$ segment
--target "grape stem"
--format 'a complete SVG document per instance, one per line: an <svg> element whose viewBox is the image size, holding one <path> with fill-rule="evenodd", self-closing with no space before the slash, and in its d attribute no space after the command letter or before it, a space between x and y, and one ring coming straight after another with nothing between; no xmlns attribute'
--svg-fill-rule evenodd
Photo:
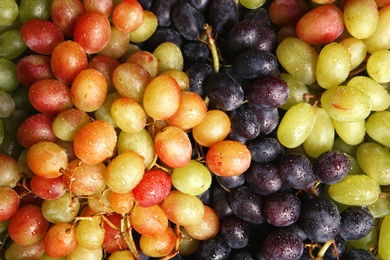
<svg viewBox="0 0 390 260"><path fill-rule="evenodd" d="M214 39L212 35L212 28L210 25L206 24L205 24L204 28L207 36L207 43L212 55L213 63L213 68L215 73L218 73L220 64L219 63L219 57L217 47Z"/></svg>
<svg viewBox="0 0 390 260"><path fill-rule="evenodd" d="M334 239L332 239L324 243L320 250L319 251L316 258L314 259L317 260L322 260L328 248L333 244L335 244ZM338 254L336 249L336 256L338 260Z"/></svg>
<svg viewBox="0 0 390 260"><path fill-rule="evenodd" d="M123 238L128 246L130 250L133 255L134 259L139 260L140 258L139 254L136 247L132 234L132 228L130 222L129 216L127 215L121 219L120 226L120 228L121 234Z"/></svg>

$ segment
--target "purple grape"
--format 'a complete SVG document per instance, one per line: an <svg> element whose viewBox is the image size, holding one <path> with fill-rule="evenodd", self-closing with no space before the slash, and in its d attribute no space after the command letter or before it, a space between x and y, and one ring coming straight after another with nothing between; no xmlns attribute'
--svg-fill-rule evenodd
<svg viewBox="0 0 390 260"><path fill-rule="evenodd" d="M323 197L313 197L313 198L302 202L300 216L298 221L304 231L310 240L314 242L321 243L328 241L333 238L338 234L340 226L340 221L341 217L337 207L334 203L327 199Z"/></svg>
<svg viewBox="0 0 390 260"><path fill-rule="evenodd" d="M233 68L236 74L241 77L245 79L254 79L259 77L273 75L277 74L278 70L278 64L276 56L270 52L263 50L250 48L242 51L235 56L233 63ZM288 88L286 82L285 84L288 92ZM282 79L278 78L279 80L284 82ZM280 83L276 84L279 85Z"/></svg>
<svg viewBox="0 0 390 260"><path fill-rule="evenodd" d="M304 243L294 232L287 228L281 228L277 229L268 235L264 242L263 247L263 254L266 260L298 260L302 256L304 248Z"/></svg>
<svg viewBox="0 0 390 260"><path fill-rule="evenodd" d="M182 49L183 57L186 62L206 62L210 54L210 51L208 47L205 43L198 41L190 41L183 44Z"/></svg>
<svg viewBox="0 0 390 260"><path fill-rule="evenodd" d="M207 77L211 76L213 72L213 71L212 67L208 64L204 63L195 63L187 69L186 72L189 78L189 87L188 91L194 92L203 97L205 96L206 92L205 93L204 83Z"/></svg>
<svg viewBox="0 0 390 260"><path fill-rule="evenodd" d="M265 200L264 204L263 209L264 216L268 223L274 226L281 227L289 226L297 221L299 217L301 204L300 200L293 194L288 192L278 192L273 194Z"/></svg>
<svg viewBox="0 0 390 260"><path fill-rule="evenodd" d="M210 193L210 199L211 205L219 219L224 219L230 216L234 215L234 213L230 205L229 200L229 192L223 188L217 183L217 184L212 185Z"/></svg>
<svg viewBox="0 0 390 260"><path fill-rule="evenodd" d="M278 158L283 152L283 147L276 138L270 137L262 137L262 136L249 141L247 145L247 146L251 153L252 159L253 161L260 162L270 162Z"/></svg>
<svg viewBox="0 0 390 260"><path fill-rule="evenodd" d="M345 239L344 239L339 235L337 235L334 239L334 244L333 244L326 250L325 255L328 259L332 260L336 260L340 258L345 252L347 248L347 243Z"/></svg>
<svg viewBox="0 0 390 260"><path fill-rule="evenodd" d="M251 223L259 224L265 221L262 211L263 201L263 197L253 192L248 186L242 186L238 188L231 190L229 196L229 203L235 215L242 219Z"/></svg>
<svg viewBox="0 0 390 260"><path fill-rule="evenodd" d="M279 163L280 175L282 179L286 184L295 189L307 189L314 185L316 179L313 170L313 166L308 158L301 154L290 153L284 156Z"/></svg>
<svg viewBox="0 0 390 260"><path fill-rule="evenodd" d="M217 31L220 35L223 34L227 34L231 29L239 20L239 15L238 6L235 0L212 0L210 4L207 17L207 21L211 26L216 33Z"/></svg>
<svg viewBox="0 0 390 260"><path fill-rule="evenodd" d="M258 163L253 161L248 169L245 173L246 180L248 184L255 193L265 196L268 196L277 192L282 188L283 182L279 174L278 168L273 164L268 162L266 163Z"/></svg>
<svg viewBox="0 0 390 260"><path fill-rule="evenodd" d="M367 208L355 206L356 207L350 207L346 209L340 214L341 216L340 234L344 239L349 240L357 240L369 234L372 230L374 226L374 218L371 212Z"/></svg>
<svg viewBox="0 0 390 260"><path fill-rule="evenodd" d="M377 259L374 254L370 251L365 249L353 249L349 251L343 254L343 255L341 258L341 260L375 260Z"/></svg>
<svg viewBox="0 0 390 260"><path fill-rule="evenodd" d="M232 131L234 131L246 139L250 140L256 138L260 133L260 124L256 115L251 107L248 103L244 103L229 114L232 126Z"/></svg>
<svg viewBox="0 0 390 260"><path fill-rule="evenodd" d="M204 29L205 20L201 12L195 7L188 2L184 1L173 6L171 13L171 19L176 29L185 39L190 40L195 40L199 38Z"/></svg>
<svg viewBox="0 0 390 260"><path fill-rule="evenodd" d="M241 186L245 183L245 176L244 174L240 174L235 176L230 177L220 176L216 176L216 180L224 187L228 189L232 189L237 188Z"/></svg>
<svg viewBox="0 0 390 260"><path fill-rule="evenodd" d="M225 260L229 259L229 254L230 256L231 249L227 243L219 236L218 236L211 238L202 242L199 247L196 253L195 258L197 260Z"/></svg>
<svg viewBox="0 0 390 260"><path fill-rule="evenodd" d="M254 113L255 113L258 119L259 125L260 123L260 135L268 135L274 131L278 125L279 121L279 113L277 108L265 109L257 108L251 104L254 109Z"/></svg>
<svg viewBox="0 0 390 260"><path fill-rule="evenodd" d="M322 153L317 159L315 163L313 168L315 176L317 177L319 181L327 185L333 184L338 182L345 178L351 168L351 164L349 159L346 154L336 150L329 150L329 151Z"/></svg>
<svg viewBox="0 0 390 260"><path fill-rule="evenodd" d="M259 7L250 11L244 15L243 19L250 19L256 21L259 26L271 26L271 21L268 14L268 10L267 9L263 7Z"/></svg>
<svg viewBox="0 0 390 260"><path fill-rule="evenodd" d="M212 0L186 0L195 7L203 14L205 14L208 9L209 6Z"/></svg>
<svg viewBox="0 0 390 260"><path fill-rule="evenodd" d="M242 248L246 247L249 243L250 235L250 227L248 223L242 219L236 216L232 216L223 220L223 221L221 225L220 232L221 236L224 240L231 248L236 249Z"/></svg>
<svg viewBox="0 0 390 260"><path fill-rule="evenodd" d="M171 11L173 7L174 6L178 3L182 1L180 0L156 0L151 7L151 11L155 14L158 20L158 26L161 27L169 27L173 25L171 17Z"/></svg>

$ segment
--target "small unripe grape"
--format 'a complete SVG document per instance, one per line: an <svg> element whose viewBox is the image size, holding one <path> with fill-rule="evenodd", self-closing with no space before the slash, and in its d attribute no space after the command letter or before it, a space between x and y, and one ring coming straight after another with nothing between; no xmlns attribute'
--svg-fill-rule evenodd
<svg viewBox="0 0 390 260"><path fill-rule="evenodd" d="M159 60L159 72L161 73L167 70L172 69L183 70L184 64L184 60L183 55L179 46L172 42L163 42L153 51L153 55Z"/></svg>
<svg viewBox="0 0 390 260"><path fill-rule="evenodd" d="M67 190L63 196L57 199L51 200L44 200L42 204L41 209L43 215L45 219L52 223L69 222L73 220L78 215L80 208L80 201L76 198L72 198L71 194Z"/></svg>
<svg viewBox="0 0 390 260"><path fill-rule="evenodd" d="M80 129L85 125L90 122L90 117L86 112L76 108L70 108L59 113L54 119L52 126L53 133L60 139L66 141L73 141L77 134Z"/></svg>

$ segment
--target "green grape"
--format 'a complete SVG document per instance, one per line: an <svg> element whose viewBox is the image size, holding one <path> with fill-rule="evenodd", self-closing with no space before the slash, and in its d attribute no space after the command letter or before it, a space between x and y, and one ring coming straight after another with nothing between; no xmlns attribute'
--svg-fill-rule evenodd
<svg viewBox="0 0 390 260"><path fill-rule="evenodd" d="M369 117L366 122L366 131L369 136L374 140L382 145L387 147L390 148L390 111L385 110L387 111L380 111L372 113Z"/></svg>
<svg viewBox="0 0 390 260"><path fill-rule="evenodd" d="M66 192L63 196L57 199L51 200L44 200L42 204L42 214L49 222L53 223L68 222L72 221L79 211L80 207L80 201L76 198L71 198L70 192Z"/></svg>
<svg viewBox="0 0 390 260"><path fill-rule="evenodd" d="M104 230L101 225L102 221L103 220L99 217L95 217L91 219L83 219L78 222L78 224L76 234L78 243L84 247L91 250L101 248L103 243L105 234Z"/></svg>
<svg viewBox="0 0 390 260"><path fill-rule="evenodd" d="M377 201L367 206L370 211L374 217L375 218L381 218L385 216L390 214L390 194L382 192L379 197Z"/></svg>
<svg viewBox="0 0 390 260"><path fill-rule="evenodd" d="M339 137L337 137L334 142L333 150L334 149L335 149L347 154L352 155L350 156L356 157L356 152L359 146L360 145L351 145L347 143L342 139Z"/></svg>
<svg viewBox="0 0 390 260"><path fill-rule="evenodd" d="M196 196L201 194L208 190L211 185L212 178L210 172L205 165L195 160L191 160L188 164L183 167L179 168L174 168L171 177L172 183L174 187L182 192L192 195Z"/></svg>
<svg viewBox="0 0 390 260"><path fill-rule="evenodd" d="M291 108L293 106L299 103L303 103L308 101L310 100L303 95L307 94L311 93L310 92L308 88L305 84L294 78L289 74L287 73L281 73L280 76L287 84L289 89L289 95L287 101L280 108L287 110Z"/></svg>
<svg viewBox="0 0 390 260"><path fill-rule="evenodd" d="M8 91L12 91L18 87L19 83L16 72L16 64L15 64L11 61L7 59L3 58L0 57L0 90Z"/></svg>
<svg viewBox="0 0 390 260"><path fill-rule="evenodd" d="M313 84L316 80L316 70L318 55L316 51L311 45L296 37L287 37L279 44L276 50L276 55L280 63L287 72L293 77L298 80L307 85Z"/></svg>
<svg viewBox="0 0 390 260"><path fill-rule="evenodd" d="M364 42L366 46L369 53L374 53L375 51L389 49L390 47L390 43L389 38L388 36L390 32L390 28L389 24L390 20L390 6L388 5L387 5L382 8L379 9L379 18L375 31L369 37L364 39Z"/></svg>
<svg viewBox="0 0 390 260"><path fill-rule="evenodd" d="M82 259L95 260L99 260L103 259L103 252L102 247L95 249L93 249L91 250L84 247L79 244L77 244L74 250L68 255L66 259L69 260L77 260Z"/></svg>
<svg viewBox="0 0 390 260"><path fill-rule="evenodd" d="M373 179L377 181L381 185L390 185L390 155L389 148L381 146L382 145L372 142L367 142L360 145L358 149L356 154L356 158L360 166L365 173Z"/></svg>
<svg viewBox="0 0 390 260"><path fill-rule="evenodd" d="M19 8L19 20L23 23L28 20L35 18L41 19L44 20L48 20L50 16L50 12L52 0L21 0Z"/></svg>
<svg viewBox="0 0 390 260"><path fill-rule="evenodd" d="M277 136L281 144L288 148L293 148L297 147L303 143L310 134L315 124L316 118L316 110L308 103L299 103L288 110L284 116L281 120L277 132Z"/></svg>
<svg viewBox="0 0 390 260"><path fill-rule="evenodd" d="M18 6L15 0L2 0L0 4L0 25L6 25L11 23L17 18L18 14Z"/></svg>
<svg viewBox="0 0 390 260"><path fill-rule="evenodd" d="M105 121L106 122L111 124L115 127L117 127L117 126L114 120L111 115L111 106L113 102L117 99L121 97L119 93L117 92L112 92L114 93L107 94L107 95L102 105L98 109L94 111L94 116L95 114L96 119Z"/></svg>
<svg viewBox="0 0 390 260"><path fill-rule="evenodd" d="M349 244L355 248L359 248L368 250L376 246L378 239L378 230L375 228L373 228L369 234L360 239L356 240L352 240L348 241Z"/></svg>
<svg viewBox="0 0 390 260"><path fill-rule="evenodd" d="M366 94L370 98L371 104L371 110L376 111L381 111L387 109L390 105L390 95L384 87L380 84L374 80L368 77L362 76L356 76L351 79L347 84L348 87L352 87L358 89Z"/></svg>
<svg viewBox="0 0 390 260"><path fill-rule="evenodd" d="M19 30L10 30L6 32L5 32L0 35L0 57L2 57L11 60L16 58L22 54L27 48L27 47L22 38Z"/></svg>
<svg viewBox="0 0 390 260"><path fill-rule="evenodd" d="M184 65L184 60L183 55L179 46L172 42L164 42L157 46L156 48L153 52L152 54L156 57L159 62L159 72L161 73L167 70L173 69L182 70Z"/></svg>
<svg viewBox="0 0 390 260"><path fill-rule="evenodd" d="M340 203L348 205L359 205L357 206L368 205L374 203L378 198L381 191L378 182L366 175L347 175L344 179L339 182L330 185L328 191L330 197L334 200Z"/></svg>
<svg viewBox="0 0 390 260"><path fill-rule="evenodd" d="M327 113L324 109L319 107L315 107L316 113L316 120L313 128L310 134L307 138L303 143L304 150L310 157L317 158L318 156L326 151L330 150L333 146L335 134L335 130L331 119Z"/></svg>
<svg viewBox="0 0 390 260"><path fill-rule="evenodd" d="M390 259L390 252L389 248L390 242L390 215L386 215L383 220L380 228L380 232L378 242L378 252L382 259Z"/></svg>
<svg viewBox="0 0 390 260"><path fill-rule="evenodd" d="M324 46L320 52L318 58L316 70L316 76L318 84L322 87L326 89L337 86L346 80L349 74L351 67L351 58L350 54L347 49L342 45L336 42L332 42Z"/></svg>
<svg viewBox="0 0 390 260"><path fill-rule="evenodd" d="M390 63L390 50L379 50L375 52L367 59L366 69L368 73L368 75L376 81L380 83L385 83L390 81L390 75L389 71Z"/></svg>
<svg viewBox="0 0 390 260"><path fill-rule="evenodd" d="M321 97L321 102L322 106L333 119L340 121L357 121L365 119L370 114L371 110L371 103L369 97L363 92L355 88L348 87L343 85L339 85L326 90Z"/></svg>
<svg viewBox="0 0 390 260"><path fill-rule="evenodd" d="M3 143L5 134L4 130L4 126L3 121L0 117L0 145Z"/></svg>
<svg viewBox="0 0 390 260"><path fill-rule="evenodd" d="M346 143L350 145L355 145L360 144L363 140L365 136L366 132L365 125L365 119L361 120L352 122L348 122L340 121L333 119L333 124L336 131L340 138Z"/></svg>
<svg viewBox="0 0 390 260"><path fill-rule="evenodd" d="M367 53L367 49L365 45L363 40L352 37L350 37L341 41L340 44L347 48L350 54L351 58L351 70L352 70L356 68L363 62L366 57Z"/></svg>
<svg viewBox="0 0 390 260"><path fill-rule="evenodd" d="M21 24L19 20L20 19L13 19L15 20L11 22L11 23L3 25L0 24L0 34L1 34L10 30L20 30L21 26Z"/></svg>
<svg viewBox="0 0 390 260"><path fill-rule="evenodd" d="M347 174L364 174L363 170L360 167L358 163L356 158L348 154L346 154L350 161L351 167L350 172Z"/></svg>
<svg viewBox="0 0 390 260"><path fill-rule="evenodd" d="M243 6L248 9L256 9L260 7L265 4L266 0L239 0L239 3Z"/></svg>

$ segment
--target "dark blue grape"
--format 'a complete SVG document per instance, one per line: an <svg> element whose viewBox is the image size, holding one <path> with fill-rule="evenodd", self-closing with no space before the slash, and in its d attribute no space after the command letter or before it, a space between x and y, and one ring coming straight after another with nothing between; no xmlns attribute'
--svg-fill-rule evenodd
<svg viewBox="0 0 390 260"><path fill-rule="evenodd" d="M241 77L245 79L254 79L263 76L273 75L277 74L278 70L278 64L276 56L270 52L262 50L250 48L251 49L246 49L237 54L233 62L233 68L236 74Z"/></svg>
<svg viewBox="0 0 390 260"><path fill-rule="evenodd" d="M201 33L204 29L205 21L203 16L201 12L197 8L193 6L188 2L181 2L173 6L171 13L171 18L174 25L177 30L185 39L190 40L195 40L200 37Z"/></svg>
<svg viewBox="0 0 390 260"><path fill-rule="evenodd" d="M207 77L208 77L213 74L213 70L211 66L209 64L203 63L195 63L187 69L186 72L189 78L189 87L188 91L194 92L203 97L205 96L206 92L205 93L204 83Z"/></svg>
<svg viewBox="0 0 390 260"><path fill-rule="evenodd" d="M299 199L293 194L289 192L278 192L273 194L265 200L263 208L264 216L268 223L274 226L281 227L285 227L290 225L294 223L298 220L300 212L301 203Z"/></svg>
<svg viewBox="0 0 390 260"><path fill-rule="evenodd" d="M372 230L374 226L374 218L371 212L367 208L355 206L356 207L350 207L346 209L340 214L341 216L340 234L344 239L349 240L357 240L369 234Z"/></svg>
<svg viewBox="0 0 390 260"><path fill-rule="evenodd" d="M235 176L230 177L220 176L216 176L216 180L224 187L228 189L232 189L237 188L241 186L245 183L245 176L244 174L240 174Z"/></svg>
<svg viewBox="0 0 390 260"><path fill-rule="evenodd" d="M211 0L185 0L188 2L198 9L204 16L206 14L208 9L211 2Z"/></svg>
<svg viewBox="0 0 390 260"><path fill-rule="evenodd" d="M209 188L208 190L201 194L197 196L202 202L205 205L211 205L211 201L210 190Z"/></svg>
<svg viewBox="0 0 390 260"><path fill-rule="evenodd" d="M241 135L236 130L232 129L226 138L228 140L232 140L240 142L244 144L246 144L248 140L248 139L244 137Z"/></svg>
<svg viewBox="0 0 390 260"><path fill-rule="evenodd" d="M138 0L138 1L141 5L144 10L150 10L154 2L154 0Z"/></svg>
<svg viewBox="0 0 390 260"><path fill-rule="evenodd" d="M298 221L304 231L310 240L319 243L323 243L333 238L338 234L340 226L340 221L341 217L337 207L334 203L327 199L323 197L313 197L313 198L302 202L300 216Z"/></svg>
<svg viewBox="0 0 390 260"><path fill-rule="evenodd" d="M225 260L229 259L229 254L230 256L231 249L227 243L219 236L218 236L211 238L202 242L199 247L195 255L195 259L198 260Z"/></svg>
<svg viewBox="0 0 390 260"><path fill-rule="evenodd" d="M224 34L228 33L233 26L237 23L239 19L239 15L238 6L235 0L212 0L208 10L207 21L212 27L214 31L218 32L220 34Z"/></svg>
<svg viewBox="0 0 390 260"><path fill-rule="evenodd" d="M377 259L374 254L370 251L365 249L353 249L351 250L346 252L342 255L341 260L375 260Z"/></svg>
<svg viewBox="0 0 390 260"><path fill-rule="evenodd" d="M154 13L158 20L158 26L163 27L169 27L173 25L171 17L171 13L172 9L177 3L181 2L181 0L156 0L152 6L150 10Z"/></svg>
<svg viewBox="0 0 390 260"><path fill-rule="evenodd" d="M345 178L351 168L351 164L349 159L346 154L336 150L329 150L329 151L322 153L317 159L314 165L314 173L318 180L327 185L333 184L338 182Z"/></svg>
<svg viewBox="0 0 390 260"><path fill-rule="evenodd" d="M250 19L256 21L260 27L265 26L272 26L271 21L268 14L268 10L267 9L263 7L260 7L250 11L244 15L243 19Z"/></svg>
<svg viewBox="0 0 390 260"><path fill-rule="evenodd" d="M232 130L236 132L241 136L247 139L253 139L257 137L260 133L260 124L257 117L252 108L248 103L244 103L229 114L232 126Z"/></svg>
<svg viewBox="0 0 390 260"><path fill-rule="evenodd" d="M182 48L182 52L184 60L187 62L204 62L209 58L210 52L209 48L208 47L205 43L198 41L190 41L188 42L183 44Z"/></svg>
<svg viewBox="0 0 390 260"><path fill-rule="evenodd" d="M206 93L211 102L215 103L218 107L222 109L227 111L231 111L239 107L243 103L244 99L244 93L241 85L236 82L231 76L221 73L213 74L208 77L205 81L204 85Z"/></svg>
<svg viewBox="0 0 390 260"><path fill-rule="evenodd" d="M268 135L274 131L278 125L279 121L279 113L277 108L266 109L258 108L254 106L251 104L254 109L254 112L256 115L260 124L260 135Z"/></svg>
<svg viewBox="0 0 390 260"><path fill-rule="evenodd" d="M266 26L262 26L260 30L260 40L257 46L257 49L272 52L275 50L277 43L277 39L275 31L270 27Z"/></svg>
<svg viewBox="0 0 390 260"><path fill-rule="evenodd" d="M181 37L176 30L166 27L158 27L152 35L150 38L145 41L145 49L149 50L150 52L154 51L154 49L162 43L165 42L172 42L179 46L180 48L182 45L182 39Z"/></svg>
<svg viewBox="0 0 390 260"><path fill-rule="evenodd" d="M235 215L242 219L251 223L259 224L265 221L262 211L263 201L263 197L253 192L248 186L242 186L236 189L232 189L229 194L229 203Z"/></svg>
<svg viewBox="0 0 390 260"><path fill-rule="evenodd" d="M210 197L210 199L211 205L219 219L224 219L230 216L234 215L234 213L230 205L229 198L229 192L223 188L222 188L218 183L211 186Z"/></svg>
<svg viewBox="0 0 390 260"><path fill-rule="evenodd" d="M268 76L259 77L250 83L246 92L247 97L249 102L259 108L277 108L284 104L287 100L289 95L289 89L286 82L279 77L270 75Z"/></svg>
<svg viewBox="0 0 390 260"><path fill-rule="evenodd" d="M347 243L345 239L344 239L339 235L337 235L334 239L334 243L326 250L325 255L328 259L333 260L337 260L344 254L347 249Z"/></svg>
<svg viewBox="0 0 390 260"><path fill-rule="evenodd" d="M266 260L298 260L302 256L304 248L304 243L300 239L294 232L287 228L280 228L270 233L265 240L263 246L263 254Z"/></svg>
<svg viewBox="0 0 390 260"><path fill-rule="evenodd" d="M273 164L268 162L266 163L260 163L253 161L248 169L245 173L246 180L248 184L255 193L265 196L268 196L277 192L282 188L283 182L279 174L278 168Z"/></svg>
<svg viewBox="0 0 390 260"><path fill-rule="evenodd" d="M242 248L246 247L249 243L250 239L250 227L247 222L240 218L236 216L232 216L223 220L223 221L221 225L220 232L221 236L230 247L236 249Z"/></svg>
<svg viewBox="0 0 390 260"><path fill-rule="evenodd" d="M253 161L260 162L270 162L276 159L283 154L283 147L277 139L277 138L261 136L257 138L248 142L247 146L250 151L252 158Z"/></svg>
<svg viewBox="0 0 390 260"><path fill-rule="evenodd" d="M296 153L291 153L286 155L280 160L279 165L280 175L282 179L286 184L295 189L303 189L303 188L307 189L314 185L315 181L315 176L313 172L313 167L309 159L301 154Z"/></svg>

